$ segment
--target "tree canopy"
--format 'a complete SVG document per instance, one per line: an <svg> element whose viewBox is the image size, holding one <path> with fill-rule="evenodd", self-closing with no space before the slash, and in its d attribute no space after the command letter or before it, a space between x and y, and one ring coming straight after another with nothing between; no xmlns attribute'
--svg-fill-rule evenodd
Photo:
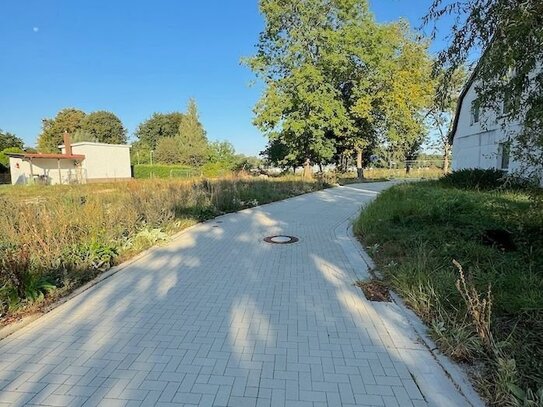
<svg viewBox="0 0 543 407"><path fill-rule="evenodd" d="M49 119L47 118L42 120L42 131L39 136L37 142L39 152L58 152L58 146L63 143L63 135L66 130L70 134L74 134L81 129L81 123L86 114L82 111L74 108L65 108L58 112L54 119Z"/></svg>
<svg viewBox="0 0 543 407"><path fill-rule="evenodd" d="M83 133L85 137L93 141L111 144L123 144L127 142L126 131L120 119L113 113L106 111L96 111L85 116L81 121L79 131Z"/></svg>
<svg viewBox="0 0 543 407"><path fill-rule="evenodd" d="M236 163L237 158L236 153L234 147L230 142L226 141L214 141L209 143L208 150L208 162L215 163L224 163L228 167L233 167Z"/></svg>
<svg viewBox="0 0 543 407"><path fill-rule="evenodd" d="M281 161L285 163L301 163L308 159L319 164L336 160L339 155L359 152L374 145L377 138L407 153L418 144L425 133L423 111L431 102L433 83L427 79L432 65L427 50L427 43L418 39L404 22L378 24L374 19L365 0L305 0L297 2L286 2L282 0L262 0L259 5L265 18L265 27L260 36L255 56L245 59L246 63L266 85L264 95L256 105L254 122L268 137L272 144L268 150L277 152L280 146L285 154Z"/></svg>
<svg viewBox="0 0 543 407"><path fill-rule="evenodd" d="M157 162L165 164L177 164L181 163L182 157L180 145L178 137L163 137L158 140L155 151L154 155Z"/></svg>
<svg viewBox="0 0 543 407"><path fill-rule="evenodd" d="M162 138L168 137L172 138L177 136L179 133L179 129L183 115L181 112L172 112L170 113L154 113L151 117L140 124L133 135L138 139L137 143L146 145L149 149L155 149L159 140Z"/></svg>
<svg viewBox="0 0 543 407"><path fill-rule="evenodd" d="M9 132L2 131L0 128L0 151L4 150L4 149L12 147L16 147L20 149L22 149L24 144L22 140L14 134L13 134Z"/></svg>
<svg viewBox="0 0 543 407"><path fill-rule="evenodd" d="M178 138L180 147L181 159L181 163L193 166L200 166L206 159L208 151L208 143L205 130L199 120L199 116L196 104L194 100L190 98L188 105L186 114L183 115L179 128L179 134Z"/></svg>
<svg viewBox="0 0 543 407"><path fill-rule="evenodd" d="M445 86L449 83L450 73L462 65L470 63L473 55L479 53L481 57L476 67L476 77L475 86L478 96L478 102L482 110L502 111L502 104L507 103L507 114L503 115L501 121L504 126L510 121L520 121L523 125L520 134L516 134L516 141L513 145L513 154L517 160L524 164L524 170L531 169L541 173L543 168L543 2L539 0L525 0L521 2L506 0L433 0L431 7L424 20L428 24L434 24L448 14L453 17L453 22L449 28L451 32L449 45L439 53L436 70L445 69L447 74L442 76Z"/></svg>
<svg viewBox="0 0 543 407"><path fill-rule="evenodd" d="M87 115L83 111L73 108L66 108L59 111L55 117L51 119L46 118L42 120L42 129L37 141L38 150L41 152L57 152L59 145L63 144L63 138L64 132L68 132L72 137L74 141L93 141L114 144L123 144L127 142L126 131L121 121L115 114L105 111L99 111L93 112Z"/></svg>

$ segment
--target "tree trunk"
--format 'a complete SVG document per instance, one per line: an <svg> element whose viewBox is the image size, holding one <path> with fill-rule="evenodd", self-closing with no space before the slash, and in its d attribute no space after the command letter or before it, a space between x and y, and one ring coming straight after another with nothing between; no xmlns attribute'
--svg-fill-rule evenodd
<svg viewBox="0 0 543 407"><path fill-rule="evenodd" d="M364 179L364 175L362 159L362 150L357 150L357 175L358 179L362 180Z"/></svg>
<svg viewBox="0 0 543 407"><path fill-rule="evenodd" d="M445 142L444 147L444 160L443 171L446 175L449 171L449 160L450 144L447 142Z"/></svg>
<svg viewBox="0 0 543 407"><path fill-rule="evenodd" d="M304 179L311 179L312 177L312 173L311 169L310 160L308 159L306 159L304 163L303 176Z"/></svg>

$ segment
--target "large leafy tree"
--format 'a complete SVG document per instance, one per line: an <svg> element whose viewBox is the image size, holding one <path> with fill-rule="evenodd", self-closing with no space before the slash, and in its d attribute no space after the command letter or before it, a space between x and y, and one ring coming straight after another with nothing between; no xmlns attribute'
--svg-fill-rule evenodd
<svg viewBox="0 0 543 407"><path fill-rule="evenodd" d="M342 10L337 1L308 0L297 2L291 2L280 0L261 0L260 5L266 23L258 44L258 52L254 57L246 59L246 63L266 84L265 93L255 108L255 125L266 133L272 143L287 146L288 151L283 161L301 163L310 161L320 163L329 161L335 153L334 134L338 135L349 131L350 123L340 92L326 75L325 64L325 55L329 54L331 45L329 35L334 31L334 15Z"/></svg>
<svg viewBox="0 0 543 407"><path fill-rule="evenodd" d="M459 67L470 62L473 55L479 53L481 57L477 65L475 87L478 94L478 101L482 109L500 112L505 101L508 110L502 121L505 128L508 121L520 121L523 125L520 134L516 134L513 146L513 153L516 159L523 163L525 171L542 174L543 165L543 2L539 0L512 1L508 0L434 0L425 19L426 23L436 22L448 15L453 16L453 23L450 28L450 42L446 48L440 52L436 72L443 68L448 73L442 76L447 84L451 73Z"/></svg>
<svg viewBox="0 0 543 407"><path fill-rule="evenodd" d="M74 134L81 129L82 122L85 117L85 113L80 110L72 108L67 108L58 112L54 118L50 119L47 118L42 120L42 131L38 137L37 144L39 152L58 152L58 146L63 143L63 135L65 131L70 134Z"/></svg>
<svg viewBox="0 0 543 407"><path fill-rule="evenodd" d="M306 0L295 2L280 0L261 0L261 10L266 18L266 25L259 42L257 55L245 61L266 84L265 92L255 109L255 124L266 133L272 143L286 147L287 151L282 161L299 164L305 162L325 163L347 154L358 153L358 163L361 168L363 151L373 146L378 137L408 152L419 142L424 132L422 111L429 103L432 85L427 79L430 63L425 44L413 37L405 23L381 25L375 22L365 0Z"/></svg>
<svg viewBox="0 0 543 407"><path fill-rule="evenodd" d="M178 164L182 161L181 152L179 141L177 137L164 137L159 139L157 143L154 155L157 162L165 164Z"/></svg>
<svg viewBox="0 0 543 407"><path fill-rule="evenodd" d="M205 131L199 119L198 109L194 100L190 98L188 105L187 112L183 116L179 128L179 134L177 138L180 148L181 162L188 165L195 166L200 166L205 162L208 152L208 143Z"/></svg>
<svg viewBox="0 0 543 407"><path fill-rule="evenodd" d="M357 151L358 167L362 167L361 161L362 151L368 153L367 149L379 144L403 159L414 159L427 131L424 120L424 112L431 106L434 87L434 82L430 80L431 64L427 49L428 43L414 36L405 20L394 23L383 25L374 23L363 26L355 22L348 31L351 45L356 63L351 69L353 79L350 98L350 112L357 124L351 138Z"/></svg>
<svg viewBox="0 0 543 407"><path fill-rule="evenodd" d="M223 140L225 141L214 141L209 143L208 150L208 162L215 163L220 163L227 167L233 167L236 163L237 158L235 150L233 145L229 141Z"/></svg>
<svg viewBox="0 0 543 407"><path fill-rule="evenodd" d="M23 140L16 136L16 135L9 132L5 132L0 129L0 151L1 151L7 148L14 147L21 149L23 148Z"/></svg>
<svg viewBox="0 0 543 407"><path fill-rule="evenodd" d="M138 140L137 144L145 145L149 149L155 149L159 140L162 138L168 137L172 138L177 136L179 132L179 127L184 114L177 112L172 112L170 113L154 113L151 117L140 124L134 134Z"/></svg>
<svg viewBox="0 0 543 407"><path fill-rule="evenodd" d="M87 115L82 119L81 124L80 132L84 134L88 139L93 141L111 144L122 144L126 143L126 131L120 119L113 113L106 111L96 111Z"/></svg>

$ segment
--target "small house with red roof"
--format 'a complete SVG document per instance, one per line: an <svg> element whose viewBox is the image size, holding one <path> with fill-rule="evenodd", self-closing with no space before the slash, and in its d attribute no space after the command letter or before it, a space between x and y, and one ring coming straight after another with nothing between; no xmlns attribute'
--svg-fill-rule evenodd
<svg viewBox="0 0 543 407"><path fill-rule="evenodd" d="M48 185L57 184L69 184L126 180L131 178L130 153L130 145L122 145L91 142L85 142L71 143L69 135L64 134L64 144L60 146L61 153L9 153L11 180L12 184L26 184L35 183Z"/></svg>

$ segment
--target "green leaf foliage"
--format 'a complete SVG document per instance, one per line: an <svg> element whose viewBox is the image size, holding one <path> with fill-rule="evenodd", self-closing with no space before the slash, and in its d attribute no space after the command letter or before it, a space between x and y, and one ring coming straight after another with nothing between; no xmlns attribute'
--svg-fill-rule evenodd
<svg viewBox="0 0 543 407"><path fill-rule="evenodd" d="M498 121L516 141L513 145L512 155L521 165L521 171L525 174L540 175L543 171L543 73L541 62L543 58L543 2L539 0L525 0L521 2L506 0L433 0L430 9L424 19L426 24L433 24L435 31L438 20L447 24L446 16L454 16L450 29L450 40L446 47L439 53L435 71L445 70L446 74L441 77L446 84L453 77L449 74L459 67L472 61L474 55L482 54L475 70L475 87L481 110L503 113L503 105L507 105L507 114L501 114ZM512 121L524 123L520 131L507 129L507 123Z"/></svg>
<svg viewBox="0 0 543 407"><path fill-rule="evenodd" d="M434 82L428 79L432 65L427 50L427 43L416 38L405 22L378 24L374 19L365 0L307 0L287 3L283 0L262 0L259 5L265 18L265 27L260 37L255 56L245 59L246 63L266 85L263 96L255 107L255 125L268 136L273 150L280 146L286 150L279 161L287 165L300 164L307 159L320 164L336 161L340 155L352 155L355 151L372 148L377 140L390 145L406 154L416 150L425 134L423 112L430 105Z"/></svg>
<svg viewBox="0 0 543 407"><path fill-rule="evenodd" d="M9 158L8 153L19 153L24 151L21 148L17 147L11 147L7 148L3 149L5 150L0 151L0 165L5 166L3 167L9 168Z"/></svg>
<svg viewBox="0 0 543 407"><path fill-rule="evenodd" d="M66 108L58 112L55 118L49 119L47 118L42 120L42 131L38 137L37 144L39 152L58 152L58 146L63 144L63 136L64 132L68 132L70 134L75 134L75 132L81 129L81 125L84 118L86 116L84 112L80 110L72 108Z"/></svg>
<svg viewBox="0 0 543 407"><path fill-rule="evenodd" d="M201 165L205 162L208 150L208 143L205 131L200 121L196 103L192 98L188 104L187 112L183 117L180 123L178 141L180 145L181 163L196 167Z"/></svg>
<svg viewBox="0 0 543 407"><path fill-rule="evenodd" d="M113 113L105 111L97 111L87 115L82 119L80 131L89 136L91 140L94 139L93 141L111 144L123 144L127 142L126 131L120 119Z"/></svg>
<svg viewBox="0 0 543 407"><path fill-rule="evenodd" d="M18 137L16 135L9 132L5 132L0 129L0 151L4 150L4 149L12 147L16 147L20 149L23 149L23 141Z"/></svg>
<svg viewBox="0 0 543 407"><path fill-rule="evenodd" d="M165 137L160 139L157 143L156 149L154 155L157 163L166 164L179 164L182 160L181 148L180 143L178 137Z"/></svg>
<svg viewBox="0 0 543 407"><path fill-rule="evenodd" d="M151 149L155 149L159 140L168 137L172 138L177 136L179 132L179 127L184 114L177 112L173 112L171 113L154 113L151 117L140 124L134 134L138 140L137 143L146 145Z"/></svg>

